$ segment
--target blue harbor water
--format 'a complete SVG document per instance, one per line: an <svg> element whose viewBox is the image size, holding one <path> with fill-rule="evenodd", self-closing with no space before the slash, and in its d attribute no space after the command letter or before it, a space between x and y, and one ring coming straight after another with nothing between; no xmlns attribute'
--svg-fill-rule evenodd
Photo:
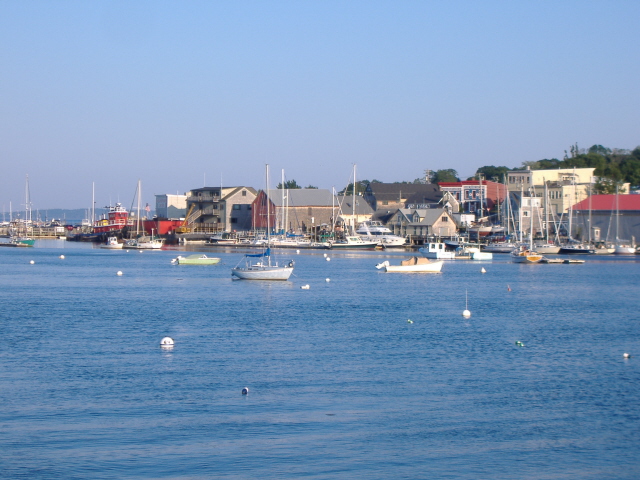
<svg viewBox="0 0 640 480"><path fill-rule="evenodd" d="M234 249L206 251L223 259L215 266L178 266L169 264L178 251L109 251L61 241L39 241L33 249L0 249L0 289L2 337L0 348L0 478L131 479L359 478L528 479L640 479L640 258L587 256L583 265L525 265L509 263L508 256L495 255L492 262L450 261L440 274L390 274L374 269L384 259L399 260L403 254L379 252L284 251L277 256L297 263L289 282L258 282L231 280L230 270L243 256ZM171 350L159 347L165 335L176 340ZM464 320L465 293L472 316Z"/></svg>

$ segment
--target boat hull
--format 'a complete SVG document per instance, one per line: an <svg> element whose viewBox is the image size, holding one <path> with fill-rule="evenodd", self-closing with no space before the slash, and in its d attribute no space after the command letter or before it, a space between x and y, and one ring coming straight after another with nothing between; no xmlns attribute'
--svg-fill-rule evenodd
<svg viewBox="0 0 640 480"><path fill-rule="evenodd" d="M232 269L231 274L239 279L252 280L274 280L285 281L289 279L293 271L293 267L261 266L256 265L248 267L237 267Z"/></svg>
<svg viewBox="0 0 640 480"><path fill-rule="evenodd" d="M220 262L220 258L216 257L208 257L205 255L191 255L186 257L179 256L171 261L173 264L184 265L214 265Z"/></svg>

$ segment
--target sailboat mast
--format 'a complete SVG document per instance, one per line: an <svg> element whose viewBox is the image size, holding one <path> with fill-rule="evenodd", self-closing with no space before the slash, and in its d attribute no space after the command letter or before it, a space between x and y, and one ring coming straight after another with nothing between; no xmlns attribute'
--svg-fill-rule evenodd
<svg viewBox="0 0 640 480"><path fill-rule="evenodd" d="M355 201L356 197L356 190L357 186L356 181L356 164L354 164L353 169L353 178L352 201L352 230L351 234L355 235L356 211Z"/></svg>
<svg viewBox="0 0 640 480"><path fill-rule="evenodd" d="M266 201L267 211L267 245L269 248L270 244L270 204L268 191L269 187L269 166L270 165L266 164L265 178L266 184L266 197L267 203Z"/></svg>

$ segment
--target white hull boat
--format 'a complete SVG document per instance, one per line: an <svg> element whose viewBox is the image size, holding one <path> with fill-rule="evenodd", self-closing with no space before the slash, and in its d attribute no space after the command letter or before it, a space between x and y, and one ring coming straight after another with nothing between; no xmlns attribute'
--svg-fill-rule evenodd
<svg viewBox="0 0 640 480"><path fill-rule="evenodd" d="M122 243L119 243L117 237L108 237L108 238L105 244L100 245L100 248L109 249L122 249L123 245Z"/></svg>
<svg viewBox="0 0 640 480"><path fill-rule="evenodd" d="M444 262L442 260L433 262L426 258L413 257L406 260L403 260L400 265L390 265L389 260L376 265L376 269L383 269L387 272L392 273L440 273Z"/></svg>
<svg viewBox="0 0 640 480"><path fill-rule="evenodd" d="M247 254L243 260L235 267L231 271L232 275L240 279L251 280L288 280L292 273L294 266L294 262L290 261L286 266L280 266L276 263L272 264L271 259L270 250L268 247L263 254Z"/></svg>
<svg viewBox="0 0 640 480"><path fill-rule="evenodd" d="M446 250L445 244L440 242L431 242L420 248L419 251L425 258L432 259L455 259L456 255L456 251L450 251Z"/></svg>
<svg viewBox="0 0 640 480"><path fill-rule="evenodd" d="M527 249L526 247L522 247L511 252L511 258L514 263L527 263L532 264L541 262L544 257L539 253L535 251Z"/></svg>

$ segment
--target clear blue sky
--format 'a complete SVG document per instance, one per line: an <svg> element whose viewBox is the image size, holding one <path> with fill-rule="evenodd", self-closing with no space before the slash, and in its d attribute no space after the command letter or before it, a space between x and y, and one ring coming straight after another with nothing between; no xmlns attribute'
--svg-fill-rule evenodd
<svg viewBox="0 0 640 480"><path fill-rule="evenodd" d="M324 188L342 188L348 183L354 162L358 167L358 177L389 182L415 180L427 169L453 168L465 178L484 165L516 167L526 161L562 157L572 144L632 149L640 144L640 28L640 1L625 1L329 1L32 1L4 0L0 2L0 204L8 211L10 200L15 211L24 203L24 175L29 174L32 203L37 208L89 208L93 181L98 207L115 201L131 204L138 179L142 180L143 202L155 203L154 194L183 192L208 184L264 186L264 163L270 163L273 188L283 168L287 179Z"/></svg>

